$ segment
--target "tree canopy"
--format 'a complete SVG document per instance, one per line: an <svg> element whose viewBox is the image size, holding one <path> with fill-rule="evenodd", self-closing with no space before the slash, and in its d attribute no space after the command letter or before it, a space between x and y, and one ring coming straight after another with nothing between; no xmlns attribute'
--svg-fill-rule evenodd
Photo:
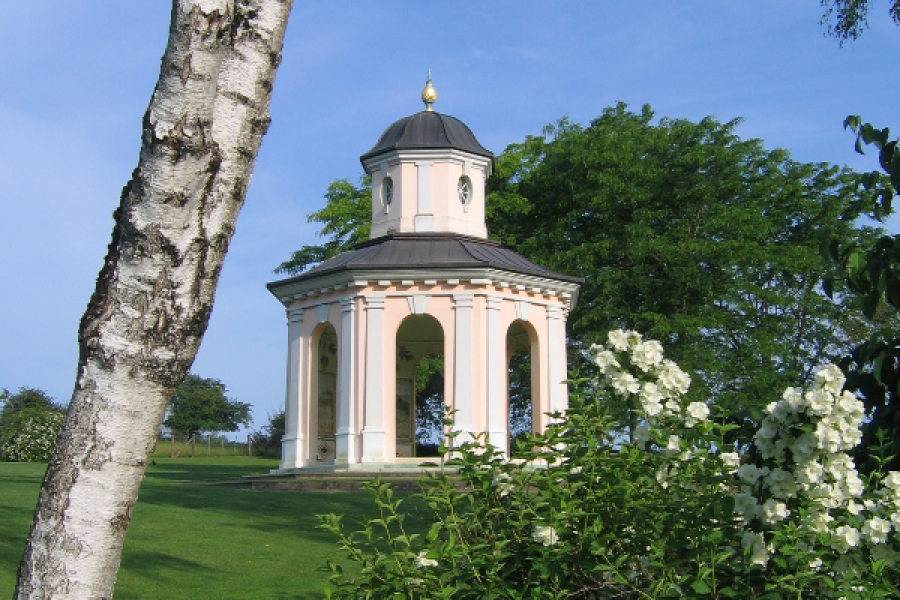
<svg viewBox="0 0 900 600"><path fill-rule="evenodd" d="M870 4L870 0L821 0L821 4L825 9L821 22L827 26L828 34L833 36L839 40L841 44L849 40L856 40L868 26L868 16ZM890 17L896 24L900 25L900 0L890 0L888 4L888 12Z"/></svg>
<svg viewBox="0 0 900 600"><path fill-rule="evenodd" d="M620 102L584 127L563 120L498 155L495 173L488 182L487 217L490 236L544 266L586 279L577 306L569 317L570 340L574 353L601 339L609 329L634 328L665 343L672 358L695 375L694 395L741 408L752 422L759 419L774 390L806 382L815 366L838 358L869 334L871 327L863 313L838 292L833 299L824 294L820 282L828 264L819 253L819 232L826 228L847 244L873 241L876 232L855 225L861 210L855 173L842 167L794 162L785 150L767 150L760 140L742 140L735 132L738 121L656 119L648 105L636 113ZM329 188L328 204L309 219L325 223L326 245L304 248L305 256L321 260L348 248L367 231L370 195L366 185L350 190L345 179ZM296 261L279 268L296 272L311 262Z"/></svg>
<svg viewBox="0 0 900 600"><path fill-rule="evenodd" d="M250 421L251 408L249 404L228 399L226 386L216 379L204 378L190 373L177 389L170 404L168 416L163 424L173 430L192 435L203 432L237 431L240 425L247 425Z"/></svg>

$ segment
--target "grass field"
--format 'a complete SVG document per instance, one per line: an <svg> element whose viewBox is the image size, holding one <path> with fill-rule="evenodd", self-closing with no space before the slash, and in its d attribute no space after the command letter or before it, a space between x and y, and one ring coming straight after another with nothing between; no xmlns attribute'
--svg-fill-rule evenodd
<svg viewBox="0 0 900 600"><path fill-rule="evenodd" d="M203 485L204 481L266 472L278 465L276 460L242 456L207 457L168 459L165 448L159 448L155 454L156 465L148 467L127 535L115 592L116 600L151 599L319 599L328 576L319 570L328 558L342 562L334 538L317 528L316 514L330 512L344 514L346 523L362 522L376 513L368 493L301 493L252 491ZM41 464L0 463L0 598L12 597L17 566L22 555L45 465Z"/></svg>

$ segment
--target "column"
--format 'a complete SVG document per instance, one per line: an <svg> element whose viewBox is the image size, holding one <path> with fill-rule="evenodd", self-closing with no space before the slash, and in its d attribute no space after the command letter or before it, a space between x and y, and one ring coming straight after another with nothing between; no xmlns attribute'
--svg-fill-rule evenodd
<svg viewBox="0 0 900 600"><path fill-rule="evenodd" d="M454 294L455 324L454 375L454 392L453 407L456 411L454 430L471 434L474 432L474 410L472 376L473 372L473 355L472 314L473 294ZM471 439L461 435L456 442L460 444Z"/></svg>
<svg viewBox="0 0 900 600"><path fill-rule="evenodd" d="M567 407L567 387L564 382L567 377L566 372L566 356L565 323L562 308L557 305L551 305L547 307L548 319L548 355L549 365L548 369L549 375L549 412L564 412Z"/></svg>
<svg viewBox="0 0 900 600"><path fill-rule="evenodd" d="M338 391L336 443L336 464L352 464L356 462L356 433L354 397L354 374L355 370L354 357L355 341L354 337L355 319L355 310L354 297L341 299L341 337L339 346L338 369L339 376Z"/></svg>
<svg viewBox="0 0 900 600"><path fill-rule="evenodd" d="M362 463L385 463L385 459L384 390L383 355L384 351L383 336L383 313L385 296L369 296L365 298L366 322L365 406L365 423L362 432Z"/></svg>
<svg viewBox="0 0 900 600"><path fill-rule="evenodd" d="M487 431L490 443L508 456L508 419L506 407L507 401L503 383L505 379L504 372L505 339L501 336L499 314L502 299L494 297L487 297L487 388Z"/></svg>
<svg viewBox="0 0 900 600"><path fill-rule="evenodd" d="M302 335L303 308L288 308L287 312L288 324L288 347L285 416L285 432L282 442L282 456L281 469L298 468L304 466L307 460L305 440L306 436L306 421L305 374L307 370L307 358L304 354L305 347Z"/></svg>

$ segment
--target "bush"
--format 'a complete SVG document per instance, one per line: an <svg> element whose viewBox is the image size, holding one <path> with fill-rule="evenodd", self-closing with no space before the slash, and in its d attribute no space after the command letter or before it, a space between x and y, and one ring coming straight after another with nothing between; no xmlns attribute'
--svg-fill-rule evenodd
<svg viewBox="0 0 900 600"><path fill-rule="evenodd" d="M4 389L5 401L0 416L0 460L15 462L44 462L48 460L52 452L63 416L63 409L44 391L33 388L20 388L16 394L8 395Z"/></svg>
<svg viewBox="0 0 900 600"><path fill-rule="evenodd" d="M362 531L346 535L338 515L321 515L321 526L335 534L344 550L362 567L357 576L349 576L332 563L332 598L847 598L897 598L898 530L900 523L900 471L861 480L845 451L857 443L860 419L858 399L841 390L844 378L833 365L820 370L808 391L788 389L782 400L768 405L768 416L754 440L731 446L725 440L734 428L721 413L712 418L710 405L683 400L691 379L672 362L663 359L662 346L633 332L612 331L607 347L592 349L602 375L598 382L571 381L570 407L563 421L558 414L546 434L531 436L529 463L509 463L479 438L448 451L467 489L461 491L448 472L422 475L422 498L433 521L425 536L406 531L400 505L388 485L377 481L368 485L382 514ZM604 411L604 399L614 397L629 401L638 418L629 440L610 436L613 420Z"/></svg>

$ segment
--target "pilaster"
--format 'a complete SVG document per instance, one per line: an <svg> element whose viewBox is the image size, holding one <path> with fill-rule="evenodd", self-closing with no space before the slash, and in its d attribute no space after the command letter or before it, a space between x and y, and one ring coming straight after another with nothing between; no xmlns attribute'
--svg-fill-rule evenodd
<svg viewBox="0 0 900 600"><path fill-rule="evenodd" d="M486 350L487 362L487 432L490 443L504 454L508 456L508 419L506 403L506 395L503 388L504 379L504 369L505 341L501 335L500 324L500 316L501 298L488 297L486 302L487 314L487 346Z"/></svg>
<svg viewBox="0 0 900 600"><path fill-rule="evenodd" d="M366 324L365 404L365 422L362 434L362 463L386 463L385 453L384 399L384 375L383 371L384 335L383 315L385 296L365 296Z"/></svg>
<svg viewBox="0 0 900 600"><path fill-rule="evenodd" d="M306 416L305 375L308 370L308 361L304 351L305 347L302 336L303 308L287 308L288 330L288 348L285 409L285 434L282 440L282 458L280 469L303 467L307 461L306 443L304 443L307 438L306 426L308 425Z"/></svg>
<svg viewBox="0 0 900 600"><path fill-rule="evenodd" d="M356 462L356 428L355 417L356 411L353 401L355 397L354 380L355 367L354 354L355 339L354 332L356 316L354 297L340 299L341 311L341 338L339 346L340 352L338 359L339 384L339 394L337 410L336 453L335 464L352 464Z"/></svg>
<svg viewBox="0 0 900 600"><path fill-rule="evenodd" d="M474 434L474 403L472 379L473 373L473 352L472 309L474 294L453 294L455 317L454 389L453 407L456 411L454 430L470 434ZM467 439L458 438L460 444Z"/></svg>

